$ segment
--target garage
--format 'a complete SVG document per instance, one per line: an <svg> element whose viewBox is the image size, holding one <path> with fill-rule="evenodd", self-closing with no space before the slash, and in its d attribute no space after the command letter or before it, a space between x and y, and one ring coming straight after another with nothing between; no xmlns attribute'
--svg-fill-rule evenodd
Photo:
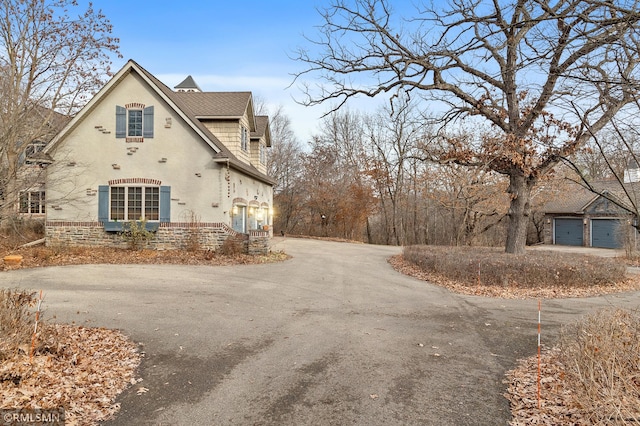
<svg viewBox="0 0 640 426"><path fill-rule="evenodd" d="M560 245L583 246L583 223L582 219L555 218L554 221L554 244Z"/></svg>
<svg viewBox="0 0 640 426"><path fill-rule="evenodd" d="M619 230L621 222L616 219L591 219L591 247L610 248L620 248L624 245L621 240Z"/></svg>

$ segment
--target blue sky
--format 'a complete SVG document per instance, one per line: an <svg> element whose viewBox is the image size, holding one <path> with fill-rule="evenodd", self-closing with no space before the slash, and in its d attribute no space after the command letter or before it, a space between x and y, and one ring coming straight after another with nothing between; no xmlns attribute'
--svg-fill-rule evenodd
<svg viewBox="0 0 640 426"><path fill-rule="evenodd" d="M190 74L204 91L251 91L272 106L283 105L299 139L305 143L314 132L317 120L325 108L306 108L298 105L291 99L302 95L294 88L286 89L293 81L292 73L301 70L303 65L290 59L296 48L307 44L303 34L313 35L317 31L313 28L321 23L321 17L315 8L328 4L328 0L247 0L240 2L213 0L188 0L178 1L156 0L95 0L94 7L103 11L113 25L113 36L120 38L120 48L123 58L113 60L115 72L129 59L133 59L170 87L179 83Z"/></svg>

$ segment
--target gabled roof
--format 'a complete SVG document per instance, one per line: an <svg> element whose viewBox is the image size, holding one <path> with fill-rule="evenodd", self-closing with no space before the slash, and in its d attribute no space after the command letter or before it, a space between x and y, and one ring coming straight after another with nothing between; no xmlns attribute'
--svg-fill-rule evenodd
<svg viewBox="0 0 640 426"><path fill-rule="evenodd" d="M269 125L269 116L256 116L256 130L251 133L250 137L258 139L265 137L265 142L267 147L271 147L271 137Z"/></svg>
<svg viewBox="0 0 640 426"><path fill-rule="evenodd" d="M251 92L174 92L174 97L182 103L184 108L189 110L198 120L213 119L241 119L246 113L248 116L249 124L251 132L255 131L256 122L253 113L253 104Z"/></svg>
<svg viewBox="0 0 640 426"><path fill-rule="evenodd" d="M225 162L230 166L262 181L273 184L274 180L252 166L241 161L212 133L207 128L198 118L196 114L199 110L196 102L189 100L191 96L207 95L207 93L190 92L190 93L175 92L138 64L133 60L129 60L116 74L65 127L61 132L57 134L49 145L45 148L44 152L48 153L93 110L100 102L102 98L112 91L115 86L130 73L134 72L141 76L158 95L179 115L190 125L193 129L214 151L212 157L216 162ZM253 110L250 100L246 104ZM238 95L237 98L246 98L246 95ZM239 92L242 94L247 93L250 99L250 92ZM234 109L234 113L238 112Z"/></svg>
<svg viewBox="0 0 640 426"><path fill-rule="evenodd" d="M202 92L198 93L188 92L175 92L175 97L184 103L184 105L198 117L227 117L238 118L243 116L251 104L251 92Z"/></svg>
<svg viewBox="0 0 640 426"><path fill-rule="evenodd" d="M544 205L543 209L545 213L561 213L582 214L602 196L593 192L581 185L570 180L567 180L568 189ZM625 183L623 187L617 180L609 180L605 181L598 181L591 183L595 190L617 201L621 204L630 208L630 197L639 207L640 197L640 183Z"/></svg>

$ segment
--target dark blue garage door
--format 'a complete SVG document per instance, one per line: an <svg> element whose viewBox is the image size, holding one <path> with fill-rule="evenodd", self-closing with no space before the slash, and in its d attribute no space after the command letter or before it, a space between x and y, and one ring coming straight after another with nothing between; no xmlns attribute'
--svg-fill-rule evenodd
<svg viewBox="0 0 640 426"><path fill-rule="evenodd" d="M609 248L622 248L621 234L619 233L620 221L615 219L592 219L591 222L592 247Z"/></svg>
<svg viewBox="0 0 640 426"><path fill-rule="evenodd" d="M579 246L583 246L583 224L582 219L554 219L554 226L555 244L562 245Z"/></svg>

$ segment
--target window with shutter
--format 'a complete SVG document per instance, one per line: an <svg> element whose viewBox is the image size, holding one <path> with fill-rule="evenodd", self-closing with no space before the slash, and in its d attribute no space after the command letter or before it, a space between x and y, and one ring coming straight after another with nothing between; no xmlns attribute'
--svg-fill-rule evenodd
<svg viewBox="0 0 640 426"><path fill-rule="evenodd" d="M170 186L113 186L101 185L98 191L99 198L98 219L103 223L105 231L121 231L123 224L132 220L147 220L147 230L157 230L159 222L170 222Z"/></svg>
<svg viewBox="0 0 640 426"><path fill-rule="evenodd" d="M116 106L116 138L126 138L128 142L142 142L144 138L154 138L154 107L150 106L146 107L142 104L138 103L130 103L124 107L120 106Z"/></svg>

